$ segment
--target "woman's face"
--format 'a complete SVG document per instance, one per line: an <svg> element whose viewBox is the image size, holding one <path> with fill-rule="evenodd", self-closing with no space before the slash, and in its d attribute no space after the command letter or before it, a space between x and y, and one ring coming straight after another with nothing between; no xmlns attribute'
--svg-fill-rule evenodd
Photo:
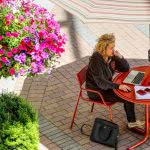
<svg viewBox="0 0 150 150"><path fill-rule="evenodd" d="M107 58L108 57L112 57L114 54L115 43L111 43L107 46L106 53Z"/></svg>

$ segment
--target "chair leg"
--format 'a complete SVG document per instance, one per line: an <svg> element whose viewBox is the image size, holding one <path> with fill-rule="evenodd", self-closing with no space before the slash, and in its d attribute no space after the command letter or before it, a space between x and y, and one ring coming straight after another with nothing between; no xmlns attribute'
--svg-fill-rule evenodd
<svg viewBox="0 0 150 150"><path fill-rule="evenodd" d="M93 112L94 107L94 103L93 103L91 108L91 112Z"/></svg>
<svg viewBox="0 0 150 150"><path fill-rule="evenodd" d="M109 108L110 112L110 121L112 121L112 110L113 109Z"/></svg>
<svg viewBox="0 0 150 150"><path fill-rule="evenodd" d="M78 106L81 94L81 92L80 92L78 97L74 111L74 112L71 124L70 128L72 129L74 122L74 118L75 120L76 113Z"/></svg>

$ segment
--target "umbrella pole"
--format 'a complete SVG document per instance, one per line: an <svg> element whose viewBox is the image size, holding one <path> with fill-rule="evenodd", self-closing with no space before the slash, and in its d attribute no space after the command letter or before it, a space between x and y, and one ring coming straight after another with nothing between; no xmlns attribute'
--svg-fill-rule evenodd
<svg viewBox="0 0 150 150"><path fill-rule="evenodd" d="M149 49L150 47L150 23L149 25Z"/></svg>
<svg viewBox="0 0 150 150"><path fill-rule="evenodd" d="M150 63L150 23L149 26L149 46L148 55L148 59Z"/></svg>

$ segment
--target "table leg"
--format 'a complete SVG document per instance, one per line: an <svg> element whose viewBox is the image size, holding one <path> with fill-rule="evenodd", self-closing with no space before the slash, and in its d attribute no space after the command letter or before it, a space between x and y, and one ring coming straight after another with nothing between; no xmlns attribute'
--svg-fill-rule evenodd
<svg viewBox="0 0 150 150"><path fill-rule="evenodd" d="M149 124L150 122L150 115L149 117ZM150 113L150 108L149 110L149 115ZM150 106L149 105L149 107L150 107Z"/></svg>
<svg viewBox="0 0 150 150"><path fill-rule="evenodd" d="M146 124L145 131L145 136L143 140L129 148L126 150L131 150L137 147L142 144L146 141L147 141L147 140L149 136L149 105L146 105L145 108L145 120Z"/></svg>

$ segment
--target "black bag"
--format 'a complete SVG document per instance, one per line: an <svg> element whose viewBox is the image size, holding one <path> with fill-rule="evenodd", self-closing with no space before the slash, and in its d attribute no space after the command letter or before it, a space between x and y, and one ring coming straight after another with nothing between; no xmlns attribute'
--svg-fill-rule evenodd
<svg viewBox="0 0 150 150"><path fill-rule="evenodd" d="M92 132L90 136L90 140L94 142L106 145L114 148L117 149L118 138L119 132L119 127L118 125L114 123L103 119L97 118L96 118L94 122L93 129L92 127ZM88 135L83 132L83 127L87 124L84 124L81 128L81 133L85 135Z"/></svg>

